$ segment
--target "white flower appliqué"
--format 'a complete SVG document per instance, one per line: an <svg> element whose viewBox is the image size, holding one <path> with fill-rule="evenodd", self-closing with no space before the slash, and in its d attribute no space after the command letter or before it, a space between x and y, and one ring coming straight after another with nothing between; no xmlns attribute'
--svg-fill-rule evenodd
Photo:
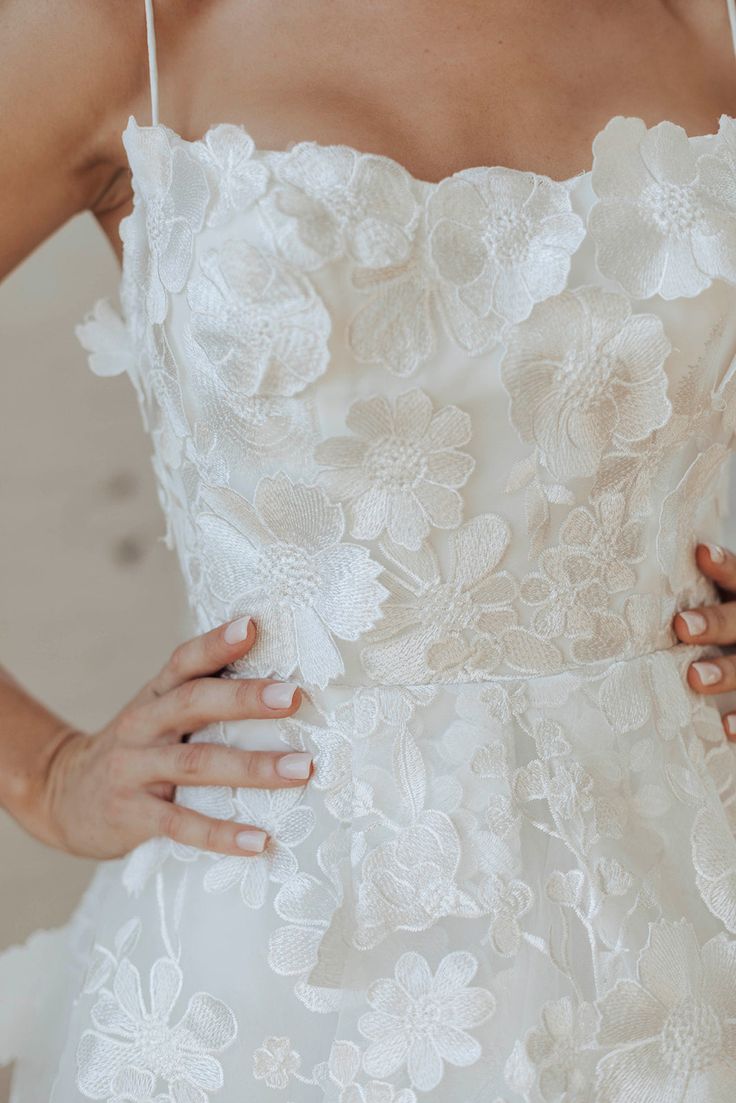
<svg viewBox="0 0 736 1103"><path fill-rule="evenodd" d="M533 304L561 291L567 283L571 258L586 234L582 218L572 211L569 190L560 183L534 174L500 169L468 169L442 182L427 201L431 256L442 279L456 288L460 299L481 319L493 314L506 321L517 322L528 316Z"/></svg>
<svg viewBox="0 0 736 1103"><path fill-rule="evenodd" d="M426 958L415 952L409 951L401 955L395 967L395 978L381 978L368 987L367 1000L373 1010L362 1015L358 1022L359 1031L372 1042L365 1052L363 1066L369 1076L389 1077L406 1063L411 1086L423 1091L431 1091L439 1084L444 1074L444 1062L457 1066L470 1066L481 1056L481 1045L466 1031L484 1022L495 1011L495 999L487 989L466 987L477 971L477 961L472 954L460 950L444 956L433 976Z"/></svg>
<svg viewBox="0 0 736 1103"><path fill-rule="evenodd" d="M628 442L640 440L665 423L671 414L664 363L672 348L658 316L632 313L628 297L593 286L586 286L561 294L536 306L528 319L513 329L501 368L503 381L511 399L511 418L523 441L535 443L541 460L553 476L561 479L595 474L605 449L615 438Z"/></svg>
<svg viewBox="0 0 736 1103"><path fill-rule="evenodd" d="M294 395L325 371L329 357L327 344L331 329L330 315L309 281L278 258L242 241L229 240L217 250L211 249L201 259L199 269L188 284L187 295L191 313L191 332L194 342L205 355L207 365L230 391L243 394Z"/></svg>
<svg viewBox="0 0 736 1103"><path fill-rule="evenodd" d="M355 401L347 414L346 423L356 437L334 437L320 443L315 450L315 459L330 468L319 476L332 497L351 503L352 515L351 536L365 540L375 539L384 529L398 545L417 550L433 526L446 529L457 527L461 520L462 500L456 488L464 484L474 466L473 457L456 449L471 438L470 416L453 405L435 412L429 395L418 389L398 395L393 410L388 400L381 395Z"/></svg>
<svg viewBox="0 0 736 1103"><path fill-rule="evenodd" d="M598 1003L601 1019L598 1042L612 1049L598 1062L596 1086L601 1098L610 1103L630 1103L631 1099L644 1096L653 1103L698 1103L702 1100L727 1100L733 1090L736 1035L736 943L721 932L700 948L691 924L686 919L675 922L660 921L650 926L650 939L639 959L639 982L621 979Z"/></svg>
<svg viewBox="0 0 736 1103"><path fill-rule="evenodd" d="M168 292L180 292L184 286L192 262L194 235L202 228L209 199L209 189L203 168L184 145L171 145L176 137L164 128L139 128L132 119L122 135L136 187L136 197L140 197L145 215L145 243L137 242L140 253L138 260L144 269L142 283L146 290L146 309L151 323L162 323L168 312Z"/></svg>
<svg viewBox="0 0 736 1103"><path fill-rule="evenodd" d="M183 1016L176 1025L170 1022L174 1006L180 995L183 977L179 965L171 958L159 958L153 965L150 976L150 1008L144 1003L139 970L125 957L116 970L111 991L103 989L91 1012L94 1029L84 1031L77 1053L79 1088L87 1098L102 1100L114 1096L130 1098L126 1091L134 1080L141 1100L152 1096L159 1078L167 1084L171 1103L207 1103L208 1093L217 1091L223 1084L222 1065L213 1055L227 1048L236 1038L236 1023L233 1013L225 1004L203 991L193 995Z"/></svg>
<svg viewBox="0 0 736 1103"><path fill-rule="evenodd" d="M379 267L405 258L409 251L411 230L416 217L416 207L411 178L401 166L389 160L336 145L327 147L301 141L286 153L280 152L273 157L272 165L277 182L262 205L263 214L271 224L274 236L283 255L304 270L314 270L346 253L362 266Z"/></svg>
<svg viewBox="0 0 736 1103"><path fill-rule="evenodd" d="M597 266L603 275L617 280L634 298L643 299L657 294L666 299L696 296L716 277L736 283L736 199L732 181L709 172L705 181L700 176L703 154L698 158L683 128L666 120L649 129L640 118L616 117L597 135L593 145L592 185L598 200L589 213L588 228L595 242Z"/></svg>
<svg viewBox="0 0 736 1103"><path fill-rule="evenodd" d="M324 687L330 679L344 672L344 663L333 639L356 640L373 625L388 591L375 579L382 569L362 546L342 542L345 523L341 506L331 503L322 487L291 482L284 474L263 477L255 488L253 505L230 488L207 488L202 496L213 512L199 514L198 523L203 538L202 556L208 587L226 606L229 617L247 612L257 618L259 633L254 647L238 666L251 673L254 669L286 679L298 668L305 680Z"/></svg>
<svg viewBox="0 0 736 1103"><path fill-rule="evenodd" d="M254 140L239 126L231 124L219 124L210 128L201 142L197 144L196 151L207 175L212 193L215 198L207 217L207 225L220 225L233 212L240 213L250 208L266 192L270 174L265 164L253 157L256 152Z"/></svg>

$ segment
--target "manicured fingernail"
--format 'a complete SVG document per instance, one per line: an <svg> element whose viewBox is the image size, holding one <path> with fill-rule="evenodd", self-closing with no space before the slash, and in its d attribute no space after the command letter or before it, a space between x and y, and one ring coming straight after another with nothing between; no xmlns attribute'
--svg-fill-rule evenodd
<svg viewBox="0 0 736 1103"><path fill-rule="evenodd" d="M235 836L235 840L238 847L244 850L258 852L263 850L265 846L267 835L265 831L258 829L246 829L241 831Z"/></svg>
<svg viewBox="0 0 736 1103"><path fill-rule="evenodd" d="M229 644L236 644L245 641L251 621L250 616L244 616L231 621L227 626L224 633L224 640Z"/></svg>
<svg viewBox="0 0 736 1103"><path fill-rule="evenodd" d="M722 672L720 668L717 664L703 661L697 661L692 664L699 677L702 684L707 685L712 685L721 680Z"/></svg>
<svg viewBox="0 0 736 1103"><path fill-rule="evenodd" d="M725 551L721 546L709 543L705 543L705 545L708 550L711 560L715 563L721 564L721 563L725 562Z"/></svg>
<svg viewBox="0 0 736 1103"><path fill-rule="evenodd" d="M285 778L292 779L305 779L309 777L312 759L310 753L294 752L283 756L276 761L276 770L279 775Z"/></svg>
<svg viewBox="0 0 736 1103"><path fill-rule="evenodd" d="M727 714L724 718L725 724L727 731L730 736L736 736L736 714Z"/></svg>
<svg viewBox="0 0 736 1103"><path fill-rule="evenodd" d="M689 634L693 636L700 634L706 630L707 626L707 620L702 614L696 611L688 610L690 611L680 611L680 615L687 627Z"/></svg>
<svg viewBox="0 0 736 1103"><path fill-rule="evenodd" d="M269 707L276 709L283 709L291 706L297 686L296 683L285 682L283 683L276 682L267 684L263 689L261 694L263 702Z"/></svg>

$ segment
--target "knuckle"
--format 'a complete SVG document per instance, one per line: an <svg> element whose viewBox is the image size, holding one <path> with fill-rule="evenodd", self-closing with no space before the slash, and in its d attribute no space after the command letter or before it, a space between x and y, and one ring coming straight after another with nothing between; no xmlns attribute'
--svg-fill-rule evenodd
<svg viewBox="0 0 736 1103"><path fill-rule="evenodd" d="M186 778L197 778L202 774L210 756L210 749L206 744L198 743L184 743L177 749L177 762L179 773Z"/></svg>
<svg viewBox="0 0 736 1103"><path fill-rule="evenodd" d="M254 711L256 701L253 682L246 679L240 679L235 684L235 705L239 712L241 711L246 715Z"/></svg>
<svg viewBox="0 0 736 1103"><path fill-rule="evenodd" d="M728 633L731 619L723 605L716 604L703 611L709 623L709 629L715 629L720 637Z"/></svg>
<svg viewBox="0 0 736 1103"><path fill-rule="evenodd" d="M241 765L245 784L256 786L271 780L273 772L272 767L272 756L262 751L241 751Z"/></svg>
<svg viewBox="0 0 736 1103"><path fill-rule="evenodd" d="M176 691L177 710L185 715L195 712L199 712L203 706L206 695L206 688L203 682L198 679L193 679L182 684Z"/></svg>
<svg viewBox="0 0 736 1103"><path fill-rule="evenodd" d="M224 849L223 826L220 822L213 820L208 822L205 826L203 844L205 849L212 851L218 851Z"/></svg>
<svg viewBox="0 0 736 1103"><path fill-rule="evenodd" d="M173 839L177 839L181 831L182 821L182 813L174 803L166 802L159 814L158 833L163 836Z"/></svg>
<svg viewBox="0 0 736 1103"><path fill-rule="evenodd" d="M169 671L175 676L180 676L184 671L188 665L189 645L189 641L180 644L172 651L167 664Z"/></svg>

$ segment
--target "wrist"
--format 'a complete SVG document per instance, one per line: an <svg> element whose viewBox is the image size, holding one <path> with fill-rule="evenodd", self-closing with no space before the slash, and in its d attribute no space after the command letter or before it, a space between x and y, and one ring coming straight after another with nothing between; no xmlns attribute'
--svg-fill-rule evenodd
<svg viewBox="0 0 736 1103"><path fill-rule="evenodd" d="M52 845L56 843L52 811L55 768L66 747L84 733L69 725L59 725L32 752L16 757L2 773L0 785L0 803L19 824L35 836Z"/></svg>

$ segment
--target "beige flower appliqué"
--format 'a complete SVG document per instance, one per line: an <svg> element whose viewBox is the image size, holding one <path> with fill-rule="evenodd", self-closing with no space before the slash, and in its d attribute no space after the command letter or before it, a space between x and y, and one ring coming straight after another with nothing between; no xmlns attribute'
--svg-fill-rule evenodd
<svg viewBox="0 0 736 1103"><path fill-rule="evenodd" d="M433 526L445 529L454 528L461 522L462 500L457 489L465 483L474 466L473 457L456 449L471 438L470 416L453 405L435 412L430 397L420 389L398 395L393 407L382 394L355 401L347 414L346 424L357 436L334 437L320 443L315 450L315 459L328 468L320 477L331 496L350 503L352 514L351 536L369 541L385 530L396 543L406 548L417 550Z"/></svg>

